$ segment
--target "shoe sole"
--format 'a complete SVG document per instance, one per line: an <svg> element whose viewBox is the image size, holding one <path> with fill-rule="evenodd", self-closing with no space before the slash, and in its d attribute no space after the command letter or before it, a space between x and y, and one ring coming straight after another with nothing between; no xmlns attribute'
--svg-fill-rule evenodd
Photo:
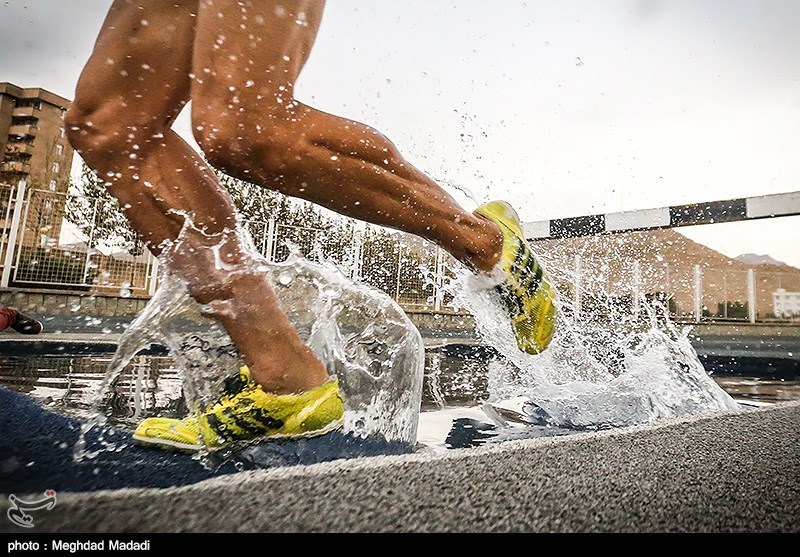
<svg viewBox="0 0 800 557"><path fill-rule="evenodd" d="M272 434L245 440L238 440L218 446L210 447L203 445L192 444L169 440L161 438L149 437L133 434L132 437L135 441L148 445L174 449L184 451L198 452L206 449L213 451L235 448L243 448L263 442L312 438L322 436L343 427L344 423L344 417L338 420L330 423L323 428L308 432L293 434Z"/></svg>
<svg viewBox="0 0 800 557"><path fill-rule="evenodd" d="M202 450L203 446L190 444L159 438L141 436L133 433L132 438L137 442L148 445L157 446L163 448L169 448L184 451L197 451Z"/></svg>

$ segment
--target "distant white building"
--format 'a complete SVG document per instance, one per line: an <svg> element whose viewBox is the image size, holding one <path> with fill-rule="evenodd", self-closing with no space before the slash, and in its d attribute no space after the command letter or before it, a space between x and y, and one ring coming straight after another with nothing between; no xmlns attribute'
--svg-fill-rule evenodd
<svg viewBox="0 0 800 557"><path fill-rule="evenodd" d="M772 294L773 298L773 312L776 317L785 317L800 316L800 292L787 292L784 288L779 288Z"/></svg>

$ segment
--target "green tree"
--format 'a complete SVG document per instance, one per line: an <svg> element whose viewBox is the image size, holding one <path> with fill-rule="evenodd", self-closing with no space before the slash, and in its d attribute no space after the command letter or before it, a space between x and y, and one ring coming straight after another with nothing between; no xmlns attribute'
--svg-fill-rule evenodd
<svg viewBox="0 0 800 557"><path fill-rule="evenodd" d="M357 239L361 241L361 279L393 296L398 288L396 275L400 272L400 296L421 300L429 295L430 287L421 283L419 276L421 262L429 263L430 255L417 249L402 249L396 235L380 227L370 227L359 237L354 220L324 212L316 205L218 172L219 180L229 193L243 223L258 248L264 250L268 244L266 236L272 219L279 229L278 242L273 255L278 261L289 255L285 240L296 244L305 256L314 258L318 255L339 264L352 265ZM128 251L133 255L138 255L144 247L138 235L130 226L116 199L109 194L103 180L84 164L80 179L74 182L71 195L65 208L67 220L79 228L89 239L90 248L105 243L120 244L120 239L137 249Z"/></svg>
<svg viewBox="0 0 800 557"><path fill-rule="evenodd" d="M726 302L719 302L717 305L717 316L720 317L726 316L731 319L747 319L749 316L749 307L747 302L733 302L730 301Z"/></svg>
<svg viewBox="0 0 800 557"><path fill-rule="evenodd" d="M76 226L87 239L87 246L94 249L103 244L113 246L125 247L126 251L133 256L141 255L144 250L144 245L139 235L131 227L118 202L108 191L103 181L84 163L82 167L80 178L72 183L72 194L68 196L64 209L66 220Z"/></svg>

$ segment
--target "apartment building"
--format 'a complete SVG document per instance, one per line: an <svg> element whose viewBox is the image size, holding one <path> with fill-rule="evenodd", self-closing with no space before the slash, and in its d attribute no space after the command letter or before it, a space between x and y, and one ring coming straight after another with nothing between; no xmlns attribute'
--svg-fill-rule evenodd
<svg viewBox="0 0 800 557"><path fill-rule="evenodd" d="M773 298L773 312L776 317L795 317L800 316L800 292L789 292L782 288L779 288L772 294Z"/></svg>
<svg viewBox="0 0 800 557"><path fill-rule="evenodd" d="M41 88L23 88L7 82L0 82L0 185L15 185L24 177L29 188L61 192L67 192L73 156L73 150L66 138L64 115L70 104L69 100Z"/></svg>
<svg viewBox="0 0 800 557"><path fill-rule="evenodd" d="M66 137L64 117L71 101L41 88L23 88L8 82L0 82L0 233L3 243L7 240L13 223L10 202L12 188L25 179L27 189L23 225L18 231L17 244L22 246L17 267L34 266L39 264L38 250L49 249L57 244L62 229L64 206L69 185L74 152Z"/></svg>

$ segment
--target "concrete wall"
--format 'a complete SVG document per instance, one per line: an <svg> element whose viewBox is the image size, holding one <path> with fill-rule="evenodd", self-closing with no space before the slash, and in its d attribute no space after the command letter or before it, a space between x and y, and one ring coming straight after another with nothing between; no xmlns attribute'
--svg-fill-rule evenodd
<svg viewBox="0 0 800 557"><path fill-rule="evenodd" d="M66 292L31 292L9 289L0 292L0 305L15 307L24 312L28 312L39 317L66 317L85 316L108 317L127 317L134 318L146 305L148 298L136 297L123 298L116 296L91 295ZM437 314L408 311L410 318L420 330L433 335L473 337L475 333L475 320L471 315L444 313Z"/></svg>
<svg viewBox="0 0 800 557"><path fill-rule="evenodd" d="M81 295L73 293L38 292L34 293L16 290L0 291L0 306L12 306L25 313L29 313L40 318L57 316L72 317L78 316L111 317L129 317L133 319L145 306L149 299L143 298L125 298L108 296L88 295Z"/></svg>
<svg viewBox="0 0 800 557"><path fill-rule="evenodd" d="M690 337L697 348L715 354L729 350L745 351L737 355L750 355L762 357L786 357L800 359L800 328L799 324L737 323L705 323L687 323L693 328ZM137 316L146 305L148 298L140 297L123 298L116 296L91 295L66 292L30 292L13 290L0 291L0 305L11 306L41 318L52 318L60 324L66 324L70 319L90 317L115 318L119 321L131 320ZM444 338L477 339L475 317L465 314L406 311L408 316L426 338ZM64 330L71 328L65 325Z"/></svg>
<svg viewBox="0 0 800 557"><path fill-rule="evenodd" d="M406 313L424 336L432 336L472 338L477 338L475 318L471 315L465 314L419 312L407 311Z"/></svg>

